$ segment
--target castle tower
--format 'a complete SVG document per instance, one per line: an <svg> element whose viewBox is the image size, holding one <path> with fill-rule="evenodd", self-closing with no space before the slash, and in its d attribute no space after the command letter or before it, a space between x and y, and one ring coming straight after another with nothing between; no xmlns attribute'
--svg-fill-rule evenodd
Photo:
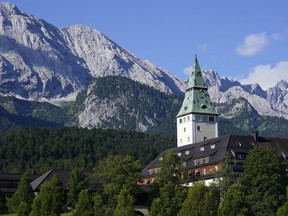
<svg viewBox="0 0 288 216"><path fill-rule="evenodd" d="M186 145L205 140L206 139L218 137L218 114L212 104L210 97L208 93L208 88L206 87L197 58L195 55L195 60L186 90L185 97L181 108L177 116L177 145L178 147Z"/></svg>

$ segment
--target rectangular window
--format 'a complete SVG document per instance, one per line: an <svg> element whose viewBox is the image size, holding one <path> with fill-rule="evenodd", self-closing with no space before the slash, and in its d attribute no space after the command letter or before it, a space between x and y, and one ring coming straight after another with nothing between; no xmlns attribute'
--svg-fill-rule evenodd
<svg viewBox="0 0 288 216"><path fill-rule="evenodd" d="M215 172L218 172L218 166L216 164L215 168Z"/></svg>
<svg viewBox="0 0 288 216"><path fill-rule="evenodd" d="M188 143L190 141L190 137L188 137Z"/></svg>
<svg viewBox="0 0 288 216"><path fill-rule="evenodd" d="M186 167L186 162L183 162L183 167Z"/></svg>
<svg viewBox="0 0 288 216"><path fill-rule="evenodd" d="M202 158L200 159L199 160L200 164L203 164L204 163L204 159Z"/></svg>
<svg viewBox="0 0 288 216"><path fill-rule="evenodd" d="M207 137L203 137L204 142L206 139L207 141Z"/></svg>
<svg viewBox="0 0 288 216"><path fill-rule="evenodd" d="M184 132L186 132L186 128L184 126Z"/></svg>
<svg viewBox="0 0 288 216"><path fill-rule="evenodd" d="M207 173L206 168L203 169L203 174L206 175Z"/></svg>
<svg viewBox="0 0 288 216"><path fill-rule="evenodd" d="M209 121L212 122L216 121L215 120L215 118L213 117L209 117Z"/></svg>
<svg viewBox="0 0 288 216"><path fill-rule="evenodd" d="M199 126L197 126L197 131L201 131L201 127Z"/></svg>
<svg viewBox="0 0 288 216"><path fill-rule="evenodd" d="M188 116L187 119L187 121L190 121L190 116Z"/></svg>

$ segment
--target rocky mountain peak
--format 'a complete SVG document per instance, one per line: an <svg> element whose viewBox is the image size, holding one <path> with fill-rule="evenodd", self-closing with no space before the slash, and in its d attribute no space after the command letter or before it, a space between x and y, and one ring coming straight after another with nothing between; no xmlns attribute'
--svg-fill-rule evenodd
<svg viewBox="0 0 288 216"><path fill-rule="evenodd" d="M10 3L6 2L2 2L0 5L0 10L1 16L9 16L15 14L19 14L21 13L19 9L14 5Z"/></svg>

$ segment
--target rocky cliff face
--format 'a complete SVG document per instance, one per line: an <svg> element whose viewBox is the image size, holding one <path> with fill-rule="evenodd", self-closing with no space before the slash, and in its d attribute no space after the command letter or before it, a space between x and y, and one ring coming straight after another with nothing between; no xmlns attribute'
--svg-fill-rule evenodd
<svg viewBox="0 0 288 216"><path fill-rule="evenodd" d="M209 88L209 93L211 98L213 102L221 104L225 104L234 99L244 98L257 112L261 115L275 116L288 118L288 111L287 107L288 103L288 85L287 81L280 81L276 86L265 91L257 84L245 85L241 85L239 82L231 80L227 78L220 78L216 71L205 71L204 75L206 82Z"/></svg>
<svg viewBox="0 0 288 216"><path fill-rule="evenodd" d="M167 95L175 94L182 95L186 85L165 69L158 68L150 62L141 60L115 43L100 32L86 26L78 25L60 29L34 16L22 12L14 5L7 3L0 3L0 95L8 95L35 101L47 100L51 102L73 100L80 90L88 89L86 97L83 101L82 108L74 117L78 120L78 125L84 127L109 127L120 128L124 125L134 125L129 127L143 132L163 121L163 114L156 114L155 109L160 109L156 104L156 97L145 96L146 100L153 98L156 108L148 114L139 115L138 109L144 112L139 105L131 102L134 95L109 95L109 101L99 98L99 92L95 97L90 90L95 88L94 80L99 77L118 76L126 77L137 82L153 88ZM245 85L227 78L219 76L216 71L204 71L205 82L209 88L209 93L212 100L219 108L223 117L231 118L242 110L249 112L249 118L260 115L276 116L288 118L288 83L284 81L279 82L276 86L265 91L257 84ZM166 103L161 110L167 109Z"/></svg>
<svg viewBox="0 0 288 216"><path fill-rule="evenodd" d="M20 11L16 6L8 3L0 3L0 94L19 96L26 99L36 100L45 99L49 100L63 98L89 86L93 77L98 77L110 75L117 76L124 76L152 87L168 94L174 93L181 94L183 85L175 76L168 72L158 68L152 64L142 61L115 43L99 32L86 26L74 26L64 29L59 29L52 25L38 18Z"/></svg>

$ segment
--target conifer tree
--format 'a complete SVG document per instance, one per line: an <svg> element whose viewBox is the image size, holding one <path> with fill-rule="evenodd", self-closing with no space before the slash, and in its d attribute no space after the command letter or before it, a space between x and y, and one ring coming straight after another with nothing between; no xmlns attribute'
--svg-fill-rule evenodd
<svg viewBox="0 0 288 216"><path fill-rule="evenodd" d="M40 187L40 191L37 197L34 199L32 211L32 216L40 215L55 216L59 216L61 213L63 209L64 203L64 196L61 183L58 175L54 175L50 181L46 182Z"/></svg>
<svg viewBox="0 0 288 216"><path fill-rule="evenodd" d="M80 192L78 201L74 213L73 211L73 216L94 216L93 207L93 201L90 194L89 193L88 189L85 189Z"/></svg>
<svg viewBox="0 0 288 216"><path fill-rule="evenodd" d="M118 196L118 203L115 210L113 214L113 216L133 216L135 215L134 211L134 207L133 205L134 201L133 197L129 194L129 192L125 187L124 190L123 188Z"/></svg>
<svg viewBox="0 0 288 216"><path fill-rule="evenodd" d="M84 189L86 188L87 181L86 176L83 171L80 170L76 168L71 173L70 178L68 184L67 202L68 206L73 208L74 209L78 200L79 193Z"/></svg>
<svg viewBox="0 0 288 216"><path fill-rule="evenodd" d="M31 206L34 198L34 194L32 188L30 184L30 181L27 174L23 174L23 176L22 176L16 192L12 197L12 198L8 200L8 205L11 212L17 212L19 215L21 211L21 216L22 215L27 215L29 214L31 210ZM18 213L18 210L21 203L21 210L20 209Z"/></svg>
<svg viewBox="0 0 288 216"><path fill-rule="evenodd" d="M94 208L94 216L102 216L106 215L105 213L103 200L101 196L97 194L96 195L95 194L93 198Z"/></svg>

